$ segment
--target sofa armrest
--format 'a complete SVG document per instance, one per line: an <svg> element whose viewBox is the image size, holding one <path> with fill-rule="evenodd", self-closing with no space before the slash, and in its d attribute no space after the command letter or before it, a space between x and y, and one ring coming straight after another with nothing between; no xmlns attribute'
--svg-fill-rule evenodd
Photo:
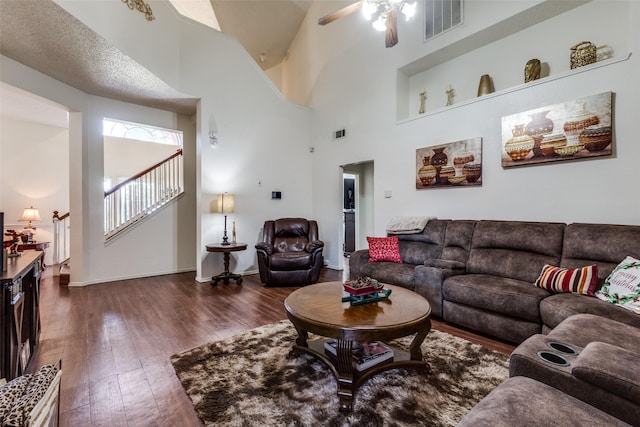
<svg viewBox="0 0 640 427"><path fill-rule="evenodd" d="M424 266L431 267L448 270L459 270L464 273L466 267L464 263L457 261L441 259L428 259L424 261Z"/></svg>
<svg viewBox="0 0 640 427"><path fill-rule="evenodd" d="M351 253L349 257L349 279L353 280L357 279L362 276L365 275L363 271L365 267L368 263L369 255L368 249L362 249Z"/></svg>
<svg viewBox="0 0 640 427"><path fill-rule="evenodd" d="M640 364L640 355L635 352L613 345L601 342L590 342L583 350L576 359L572 372L575 377L640 405L640 372L637 368Z"/></svg>
<svg viewBox="0 0 640 427"><path fill-rule="evenodd" d="M273 252L274 248L272 244L264 242L260 242L255 245L255 247L258 251L262 251L266 253L266 255L271 255Z"/></svg>

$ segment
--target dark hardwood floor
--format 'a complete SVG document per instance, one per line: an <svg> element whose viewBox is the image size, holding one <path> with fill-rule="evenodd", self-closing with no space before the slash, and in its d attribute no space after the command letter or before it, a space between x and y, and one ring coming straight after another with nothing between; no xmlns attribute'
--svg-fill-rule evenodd
<svg viewBox="0 0 640 427"><path fill-rule="evenodd" d="M41 309L42 329L39 346L29 366L31 371L42 365L61 359L63 372L61 390L60 421L62 427L91 426L201 426L200 422L177 378L169 359L172 354L216 340L231 336L239 332L286 318L283 301L295 288L280 287L264 288L257 275L245 276L241 287L234 284L213 286L194 281L194 272L115 282L79 288L61 287L48 269L43 275L41 286ZM455 327L434 319L433 327L508 354L515 347ZM342 280L342 271L323 269L321 281Z"/></svg>

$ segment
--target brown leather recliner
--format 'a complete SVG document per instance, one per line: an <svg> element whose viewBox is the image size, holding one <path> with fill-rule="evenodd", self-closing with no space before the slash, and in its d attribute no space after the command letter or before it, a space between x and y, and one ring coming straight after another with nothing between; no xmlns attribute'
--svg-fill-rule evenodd
<svg viewBox="0 0 640 427"><path fill-rule="evenodd" d="M256 244L258 263L261 281L266 285L308 285L318 281L320 272L323 265L323 252L324 242L319 240L317 221L300 218L282 218L275 220L267 220L264 225L262 242Z"/></svg>

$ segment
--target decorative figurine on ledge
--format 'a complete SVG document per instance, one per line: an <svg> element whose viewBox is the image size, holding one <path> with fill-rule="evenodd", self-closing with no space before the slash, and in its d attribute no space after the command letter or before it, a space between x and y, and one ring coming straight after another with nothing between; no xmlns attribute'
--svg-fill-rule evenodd
<svg viewBox="0 0 640 427"><path fill-rule="evenodd" d="M419 94L420 98L420 103L419 114L424 114L425 112L425 103L427 96L425 89L423 88Z"/></svg>
<svg viewBox="0 0 640 427"><path fill-rule="evenodd" d="M450 106L453 105L454 90L453 89L451 85L450 84L446 86L447 101L446 106Z"/></svg>
<svg viewBox="0 0 640 427"><path fill-rule="evenodd" d="M534 59L529 60L526 64L524 72L524 82L527 83L531 81L536 80L540 78L541 68L541 63L539 59L534 58Z"/></svg>

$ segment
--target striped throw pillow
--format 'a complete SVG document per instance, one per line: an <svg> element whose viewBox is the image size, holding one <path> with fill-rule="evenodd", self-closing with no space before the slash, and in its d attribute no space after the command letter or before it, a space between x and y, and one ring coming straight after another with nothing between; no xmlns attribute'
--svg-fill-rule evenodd
<svg viewBox="0 0 640 427"><path fill-rule="evenodd" d="M554 293L574 293L593 296L597 287L598 273L598 268L596 264L573 269L569 269L553 266L546 264L543 268L538 278L535 283L535 286L543 288Z"/></svg>

